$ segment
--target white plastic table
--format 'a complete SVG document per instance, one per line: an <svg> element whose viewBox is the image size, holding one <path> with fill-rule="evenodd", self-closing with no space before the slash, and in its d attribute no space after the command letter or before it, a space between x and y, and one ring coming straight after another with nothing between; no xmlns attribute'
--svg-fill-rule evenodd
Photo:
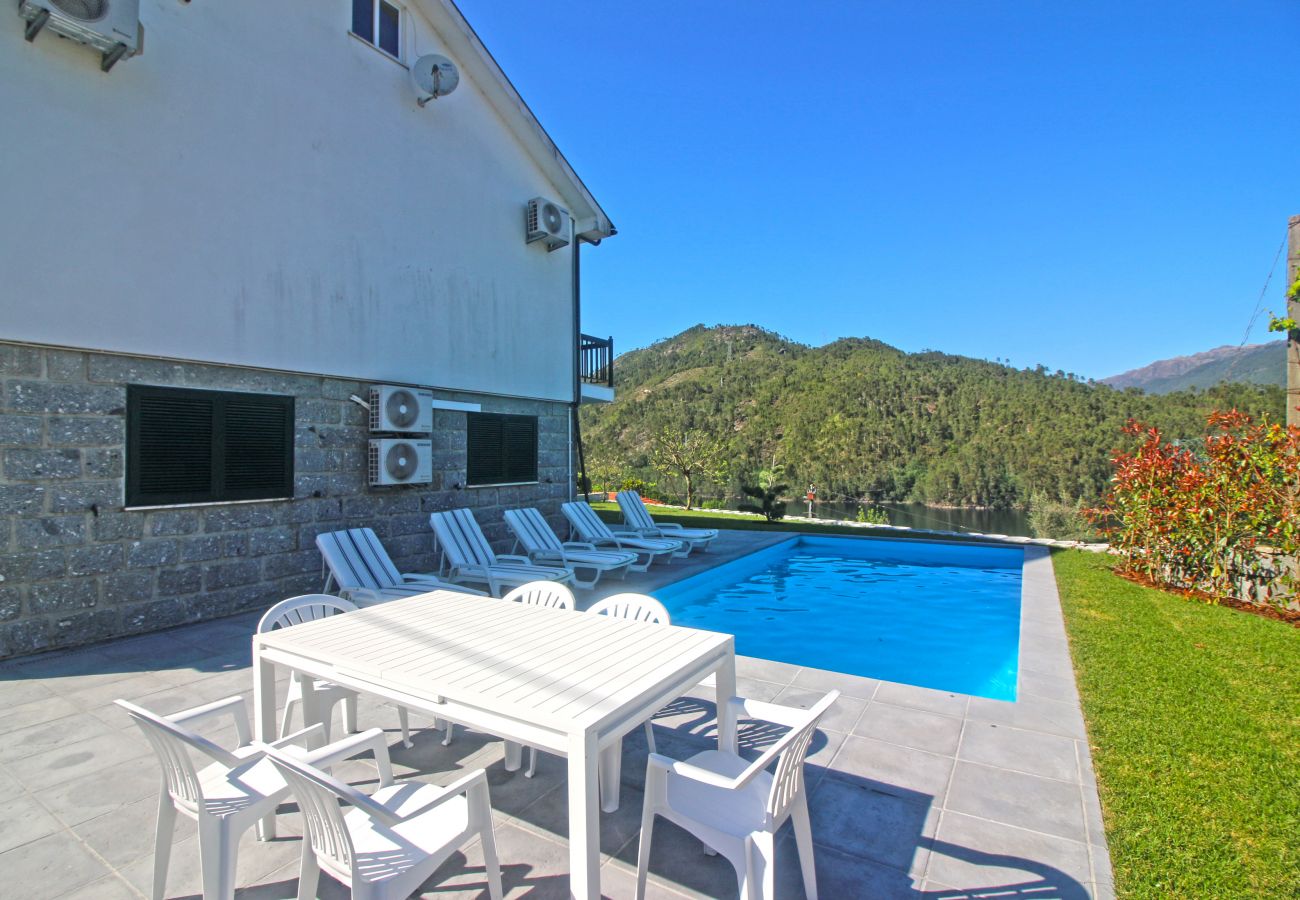
<svg viewBox="0 0 1300 900"><path fill-rule="evenodd" d="M253 645L257 739L276 739L275 665L290 667L304 683L304 718L310 722L321 718L309 688L312 679L321 678L508 739L507 767L518 768L520 743L568 757L571 896L592 899L600 896L598 776L616 798L620 738L710 674L715 672L719 699L736 695L734 643L732 635L522 605L449 591L436 591L255 636ZM736 722L725 702L719 703L719 746L735 751ZM261 829L264 839L274 835L272 819Z"/></svg>

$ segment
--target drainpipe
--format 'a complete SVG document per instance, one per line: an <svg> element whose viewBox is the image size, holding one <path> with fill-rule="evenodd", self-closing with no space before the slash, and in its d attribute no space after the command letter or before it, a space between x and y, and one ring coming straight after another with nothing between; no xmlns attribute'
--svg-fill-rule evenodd
<svg viewBox="0 0 1300 900"><path fill-rule="evenodd" d="M585 467L585 457L580 427L579 410L581 399L581 300L580 277L580 248L582 240L575 236L572 253L572 281L574 326L573 330L574 346L573 371L573 400L571 408L571 432L576 439L580 477L585 499L590 502L589 484ZM570 486L574 485L572 449L569 456L570 478Z"/></svg>

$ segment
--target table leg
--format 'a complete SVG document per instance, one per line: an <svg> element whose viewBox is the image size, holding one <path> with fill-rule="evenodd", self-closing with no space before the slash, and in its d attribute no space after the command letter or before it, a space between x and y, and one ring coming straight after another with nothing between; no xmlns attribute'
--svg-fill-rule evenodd
<svg viewBox="0 0 1300 900"><path fill-rule="evenodd" d="M601 809L608 813L617 811L620 803L622 748L622 738L614 741L599 754L599 779L601 802Z"/></svg>
<svg viewBox="0 0 1300 900"><path fill-rule="evenodd" d="M728 655L716 671L716 694L719 749L725 752L737 753L737 720L728 699L737 696L735 657L734 653Z"/></svg>
<svg viewBox="0 0 1300 900"><path fill-rule="evenodd" d="M570 896L582 900L596 900L600 897L599 814L598 764L599 755L595 734L588 733L571 736L568 757L568 794L570 861Z"/></svg>
<svg viewBox="0 0 1300 900"><path fill-rule="evenodd" d="M325 709L320 699L320 695L315 686L315 676L300 672L294 672L293 677L298 680L300 689L304 729L316 724L321 724L324 732L324 742L329 743L331 736L331 729L332 709Z"/></svg>
<svg viewBox="0 0 1300 900"><path fill-rule="evenodd" d="M504 760L505 770L513 772L519 770L522 763L522 756L523 746L517 742L507 740L504 743Z"/></svg>
<svg viewBox="0 0 1300 900"><path fill-rule="evenodd" d="M253 655L255 740L262 742L274 741L277 737L276 728L275 665L261 658L259 650L255 645ZM274 811L260 820L257 826L257 835L260 840L266 841L273 840L276 834L276 823Z"/></svg>

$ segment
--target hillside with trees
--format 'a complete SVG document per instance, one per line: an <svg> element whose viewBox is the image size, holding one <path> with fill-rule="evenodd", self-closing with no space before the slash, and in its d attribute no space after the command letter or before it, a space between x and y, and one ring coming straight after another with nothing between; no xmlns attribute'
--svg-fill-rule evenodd
<svg viewBox="0 0 1300 900"><path fill-rule="evenodd" d="M1275 386L1235 384L1158 395L1114 388L1047 368L1024 369L931 351L910 354L871 339L847 338L813 349L752 325L706 327L701 325L616 359L616 402L582 407L582 427L589 476L596 487L617 486L631 478L653 483L663 499L684 497L684 485L669 473L662 448L689 435L725 464L708 464L692 485L697 498L737 497L742 484L754 484L760 471L781 468L783 480L797 489L816 483L821 497L911 501L950 505L1018 506L1034 497L1069 503L1098 498L1112 473L1109 457L1123 443L1122 428L1131 417L1157 426L1170 438L1199 439L1210 411L1231 408L1281 419L1285 395Z"/></svg>

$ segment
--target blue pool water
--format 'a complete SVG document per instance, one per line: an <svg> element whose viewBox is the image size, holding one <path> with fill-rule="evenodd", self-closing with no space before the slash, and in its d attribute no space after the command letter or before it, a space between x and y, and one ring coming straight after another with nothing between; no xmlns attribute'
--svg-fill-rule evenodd
<svg viewBox="0 0 1300 900"><path fill-rule="evenodd" d="M739 654L1002 700L1015 700L1018 662L1022 553L1021 549L937 543L803 536L736 560L653 592L671 613L673 624L734 633Z"/></svg>

